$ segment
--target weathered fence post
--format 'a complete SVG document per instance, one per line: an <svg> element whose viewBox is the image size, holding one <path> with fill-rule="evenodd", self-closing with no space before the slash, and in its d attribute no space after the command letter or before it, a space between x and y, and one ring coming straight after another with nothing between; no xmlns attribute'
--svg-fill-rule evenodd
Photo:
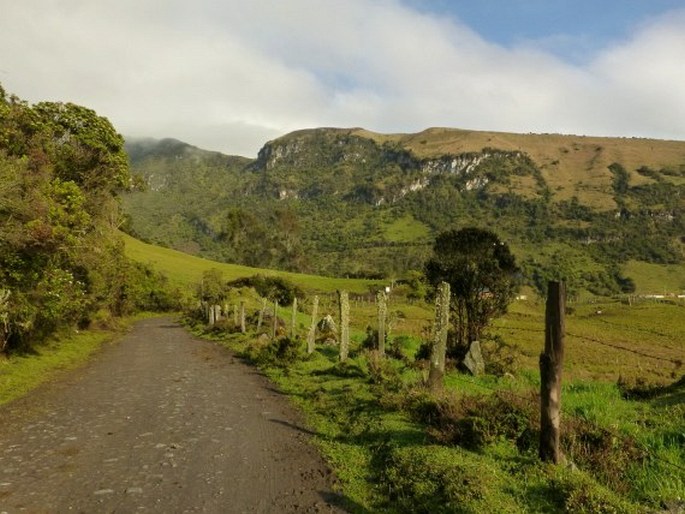
<svg viewBox="0 0 685 514"><path fill-rule="evenodd" d="M240 330L242 334L246 333L246 322L245 303L242 299L240 302Z"/></svg>
<svg viewBox="0 0 685 514"><path fill-rule="evenodd" d="M442 387L445 370L445 365L447 340L449 325L450 299L450 285L446 282L441 282L438 287L435 302L435 318L433 334L433 342L431 351L428 380L428 384L429 388L435 390Z"/></svg>
<svg viewBox="0 0 685 514"><path fill-rule="evenodd" d="M378 321L378 350L380 355L385 355L386 326L387 314L387 296L384 290L378 292L376 297L377 301Z"/></svg>
<svg viewBox="0 0 685 514"><path fill-rule="evenodd" d="M9 301L11 293L9 289L0 289L0 353L4 352L9 340Z"/></svg>
<svg viewBox="0 0 685 514"><path fill-rule="evenodd" d="M221 306L217 304L217 305L214 306L214 312L215 310L214 317L215 323L219 321L221 318Z"/></svg>
<svg viewBox="0 0 685 514"><path fill-rule="evenodd" d="M347 291L338 291L339 314L340 322L339 343L340 347L339 352L341 362L347 361L349 350L349 299Z"/></svg>
<svg viewBox="0 0 685 514"><path fill-rule="evenodd" d="M318 307L319 301L319 297L315 295L313 299L312 314L312 318L310 328L307 337L307 353L310 354L314 352L315 346L315 339L317 324Z"/></svg>
<svg viewBox="0 0 685 514"><path fill-rule="evenodd" d="M277 334L277 324L278 316L277 318L278 301L274 299L274 311L273 320L272 335L272 339L275 339Z"/></svg>
<svg viewBox="0 0 685 514"><path fill-rule="evenodd" d="M214 325L216 320L215 317L215 312L214 305L209 304L207 310L208 319L208 323L210 326Z"/></svg>
<svg viewBox="0 0 685 514"><path fill-rule="evenodd" d="M266 298L262 298L262 302L258 317L257 328L258 332L260 330L263 322L264 314L267 304L267 300Z"/></svg>
<svg viewBox="0 0 685 514"><path fill-rule="evenodd" d="M296 297L293 298L292 308L291 323L290 332L290 336L293 340L295 338L297 315L297 307L298 303Z"/></svg>
<svg viewBox="0 0 685 514"><path fill-rule="evenodd" d="M539 452L540 460L560 463L561 455L559 447L560 437L561 391L561 381L564 352L565 322L564 318L565 310L565 288L563 282L549 282L546 307L545 346L539 360L541 380L541 426Z"/></svg>

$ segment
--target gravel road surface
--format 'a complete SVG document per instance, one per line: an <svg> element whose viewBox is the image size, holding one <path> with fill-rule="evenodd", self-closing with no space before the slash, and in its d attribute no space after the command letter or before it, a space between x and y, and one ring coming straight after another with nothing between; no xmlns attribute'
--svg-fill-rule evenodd
<svg viewBox="0 0 685 514"><path fill-rule="evenodd" d="M0 407L0 513L186 513L237 513L344 512L333 504L340 498L333 492L335 480L315 449L307 442L308 436L286 399L271 389L268 381L221 346L194 338L167 317L140 321L126 337L104 348L89 364L13 403Z"/></svg>

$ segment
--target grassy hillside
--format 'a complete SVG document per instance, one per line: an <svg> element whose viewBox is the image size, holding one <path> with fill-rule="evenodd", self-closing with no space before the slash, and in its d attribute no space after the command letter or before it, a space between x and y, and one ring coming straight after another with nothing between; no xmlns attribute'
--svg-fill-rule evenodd
<svg viewBox="0 0 685 514"><path fill-rule="evenodd" d="M210 269L219 269L222 273L225 280L230 281L259 274L277 276L287 279L308 292L334 292L339 289L361 294L368 292L370 287L377 286L380 282L367 280L353 279L332 278L273 270L254 268L245 266L222 263L187 254L179 251L161 247L142 242L126 234L121 234L125 244L125 252L128 257L144 264L149 264L155 269L167 275L174 286L186 288L192 287L199 283L203 272Z"/></svg>
<svg viewBox="0 0 685 514"><path fill-rule="evenodd" d="M595 137L554 134L521 134L485 131L477 131L446 128L431 128L417 134L383 135L359 129L356 133L381 142L394 141L421 158L434 158L441 155L479 152L484 148L495 148L507 151L523 151L537 163L550 187L558 200L566 200L576 195L581 203L600 209L608 209L615 206L610 185L612 176L608 170L609 165L615 162L621 163L627 170L635 170L644 166L657 170L668 168L682 170L685 165L685 142L635 138ZM633 178L635 185L650 183L650 179L638 175ZM682 176L670 178L674 183L682 184L684 180Z"/></svg>
<svg viewBox="0 0 685 514"><path fill-rule="evenodd" d="M567 318L568 339L567 377L617 380L618 375L646 377L650 380L667 381L677 375L680 367L674 363L681 361L685 351L685 326L681 322L685 305L683 300L661 303L653 301L641 301L631 306L626 302L589 300L581 298L571 303L575 313ZM127 256L166 274L174 285L190 291L200 281L203 271L214 268L220 269L226 282L258 274L280 276L294 283L311 295L315 293L330 293L340 289L361 294L386 283L376 281L334 278L284 272L220 263L142 242L122 233ZM544 336L544 303L530 291L526 291L529 300L513 302L507 315L495 321L491 333L501 337L516 349L518 365L527 370L535 370ZM393 337L403 335L414 341L408 353L413 355L432 322L433 306L420 302L407 302L402 288L397 288L391 297L392 329ZM630 271L639 277L637 287L640 292L661 292L674 281L685 281L684 266L667 267L630 263ZM352 333L359 340L364 339L367 326L374 326L377 314L374 305L361 302L352 305ZM325 306L331 313L336 312L329 298ZM303 314L302 323L308 324L307 316Z"/></svg>

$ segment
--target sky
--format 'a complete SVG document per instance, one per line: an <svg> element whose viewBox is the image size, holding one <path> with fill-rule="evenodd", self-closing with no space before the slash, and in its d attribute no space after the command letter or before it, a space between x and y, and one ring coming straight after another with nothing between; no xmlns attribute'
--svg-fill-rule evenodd
<svg viewBox="0 0 685 514"><path fill-rule="evenodd" d="M297 129L316 127L360 127L385 133L416 132L435 126L480 130L652 138L685 140L685 0L192 0L0 0L0 82L6 91L32 103L45 100L72 102L90 107L109 119L124 137L172 137L206 149L254 157L265 142Z"/></svg>

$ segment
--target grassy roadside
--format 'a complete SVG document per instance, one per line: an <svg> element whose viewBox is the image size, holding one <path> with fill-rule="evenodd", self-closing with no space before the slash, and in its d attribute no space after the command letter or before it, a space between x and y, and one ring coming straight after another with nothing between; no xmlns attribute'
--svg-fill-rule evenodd
<svg viewBox="0 0 685 514"><path fill-rule="evenodd" d="M258 365L305 415L309 429L315 433L315 442L338 475L348 510L359 513L482 512L676 512L685 506L684 383L630 399L616 382L569 380L563 390L563 429L567 466L542 465L537 458L536 417L539 407L535 399L539 384L533 369L502 377L490 375L475 378L453 371L448 374L444 395L430 395L420 386L422 371L415 363L397 359L378 360L373 353L361 348L360 338L355 338L348 363L338 363L336 347L320 346L310 357L303 354L303 341L270 343L256 336L214 332L207 335Z"/></svg>
<svg viewBox="0 0 685 514"><path fill-rule="evenodd" d="M77 368L87 362L104 344L114 341L126 331L132 324L141 319L158 315L146 313L117 320L115 325L106 329L91 329L75 332L64 332L25 355L15 354L8 357L0 355L0 406L24 396L37 387L58 377L62 374Z"/></svg>

